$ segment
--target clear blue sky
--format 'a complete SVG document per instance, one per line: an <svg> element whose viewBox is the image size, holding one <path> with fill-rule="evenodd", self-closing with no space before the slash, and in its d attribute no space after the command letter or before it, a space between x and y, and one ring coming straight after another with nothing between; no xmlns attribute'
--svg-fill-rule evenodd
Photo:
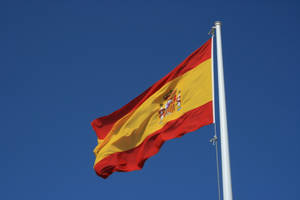
<svg viewBox="0 0 300 200"><path fill-rule="evenodd" d="M216 19L222 21L224 61L232 171L233 193L236 199L250 200L257 199L270 199L275 200L299 198L300 161L299 132L300 97L299 92L299 52L300 41L299 14L300 4L296 1L131 1L65 1L61 0L51 1L21 1L5 0L0 2L0 70L0 164L0 199L108 199L112 200L127 199L179 199L217 199L215 156L214 147L209 144L213 129L209 126L166 143L158 154L147 161L143 170L126 173L115 173L105 180L97 176L93 169L94 155L92 151L96 144L96 136L89 123L97 117L108 114L127 103L171 70L193 51L209 38L207 34Z"/></svg>

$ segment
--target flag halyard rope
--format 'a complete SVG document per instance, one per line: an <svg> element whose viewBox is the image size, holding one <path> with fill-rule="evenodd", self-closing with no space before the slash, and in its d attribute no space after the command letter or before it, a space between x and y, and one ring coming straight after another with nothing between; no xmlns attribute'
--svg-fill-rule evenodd
<svg viewBox="0 0 300 200"><path fill-rule="evenodd" d="M214 131L214 135L212 139L210 139L210 141L215 148L216 154L216 160L217 178L218 196L218 200L221 200L221 193L220 178L219 161L218 143L218 139L217 134L215 116L215 111L214 86L214 62L213 64L214 56L214 47L213 49L215 32L216 27L214 25L210 30L208 34L209 35L211 35L212 39L212 45L211 54L212 60L212 75L213 93L213 112L214 118L213 123Z"/></svg>
<svg viewBox="0 0 300 200"><path fill-rule="evenodd" d="M218 194L218 200L221 200L221 192L220 179L219 162L218 144L218 139L216 131L216 123L213 124L214 128L214 135L212 139L210 139L210 143L211 142L214 147L215 145L216 155L216 164L217 174L217 178Z"/></svg>

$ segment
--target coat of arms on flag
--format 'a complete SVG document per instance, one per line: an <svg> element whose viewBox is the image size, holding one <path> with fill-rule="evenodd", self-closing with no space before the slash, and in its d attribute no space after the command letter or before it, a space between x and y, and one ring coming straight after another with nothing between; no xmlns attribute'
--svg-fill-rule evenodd
<svg viewBox="0 0 300 200"><path fill-rule="evenodd" d="M182 107L182 104L181 91L176 89L174 90L170 90L167 94L163 96L163 99L164 103L160 104L159 117L161 119L161 123L165 117L174 112L179 111L180 111Z"/></svg>

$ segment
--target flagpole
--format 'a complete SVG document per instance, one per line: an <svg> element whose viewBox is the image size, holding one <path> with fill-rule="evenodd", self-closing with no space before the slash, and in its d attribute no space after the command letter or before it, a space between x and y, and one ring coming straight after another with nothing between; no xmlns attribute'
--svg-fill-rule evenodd
<svg viewBox="0 0 300 200"><path fill-rule="evenodd" d="M215 22L216 36L217 61L218 69L218 80L219 102L219 106L220 128L221 151L222 170L223 190L223 199L226 200L233 200L232 195L231 172L230 165L229 144L228 139L227 116L226 111L225 88L224 82L223 61L222 51L221 28L221 24L220 20Z"/></svg>

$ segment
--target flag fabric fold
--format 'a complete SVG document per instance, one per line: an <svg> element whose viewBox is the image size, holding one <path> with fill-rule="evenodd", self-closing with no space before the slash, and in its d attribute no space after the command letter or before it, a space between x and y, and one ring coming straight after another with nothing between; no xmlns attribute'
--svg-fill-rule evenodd
<svg viewBox="0 0 300 200"><path fill-rule="evenodd" d="M211 49L212 41L210 38L205 44L195 51L173 70L141 94L126 105L111 114L94 120L91 124L97 135L98 139L98 144L94 150L96 157L94 168L97 174L105 179L114 172L119 171L124 172L138 170L142 168L146 160L157 153L165 141L178 137L195 130L203 126L213 123L213 101L212 70Z"/></svg>

